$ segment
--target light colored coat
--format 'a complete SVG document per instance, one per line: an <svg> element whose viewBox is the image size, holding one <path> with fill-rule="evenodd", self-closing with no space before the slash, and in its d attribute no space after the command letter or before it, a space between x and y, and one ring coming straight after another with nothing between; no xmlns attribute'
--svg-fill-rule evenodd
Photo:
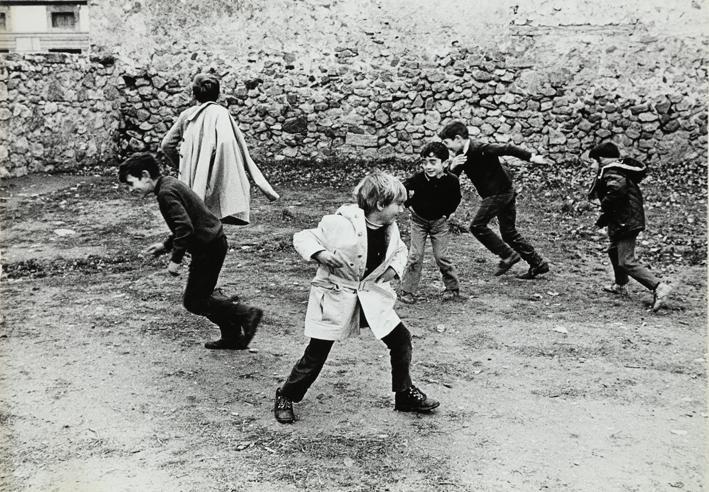
<svg viewBox="0 0 709 492"><path fill-rule="evenodd" d="M401 321L394 310L396 294L389 282L375 282L390 266L401 278L407 259L407 249L400 237L398 226L395 222L387 226L386 234L387 248L384 260L366 278L362 278L366 269L367 253L367 235L364 211L356 205L344 205L333 215L324 216L317 228L300 231L293 236L294 247L305 260L312 260L313 255L320 251L328 250L344 263L344 267L333 269L321 264L312 282L305 322L305 336L325 340L340 340L360 334L360 309L362 309L374 335L379 339L390 333Z"/></svg>
<svg viewBox="0 0 709 492"><path fill-rule="evenodd" d="M188 185L205 203L209 210L226 223L248 224L250 220L250 185L247 174L251 176L256 186L271 200L277 199L278 195L267 181L250 156L243 135L226 107L210 101L183 111L176 122L164 138L161 145L164 154L175 164L179 164L179 179ZM179 143L179 154L176 152Z"/></svg>

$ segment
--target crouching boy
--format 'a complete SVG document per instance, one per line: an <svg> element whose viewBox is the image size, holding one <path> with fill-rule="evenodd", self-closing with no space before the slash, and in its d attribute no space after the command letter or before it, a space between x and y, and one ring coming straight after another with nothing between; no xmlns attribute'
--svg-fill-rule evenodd
<svg viewBox="0 0 709 492"><path fill-rule="evenodd" d="M671 289L669 285L658 280L649 269L639 264L635 256L636 237L645 227L643 196L638 185L646 175L645 165L631 158L621 158L617 146L610 142L605 142L592 149L589 153L596 176L594 183L589 193L590 198L597 198L601 204L601 215L595 224L599 227L607 227L610 244L608 252L614 272L615 282L603 290L618 295L627 295L626 285L631 277L653 292L652 310L657 311L666 301Z"/></svg>
<svg viewBox="0 0 709 492"><path fill-rule="evenodd" d="M320 265L313 280L305 320L305 335L311 338L301 359L296 363L286 381L276 392L274 411L277 422L290 423L295 420L292 403L300 401L318 376L335 341L358 335L361 327L369 327L375 336L386 344L390 352L392 379L392 389L395 393L395 410L410 412L428 412L439 406L439 402L429 398L412 384L409 372L412 354L411 335L394 311L396 295L389 281L401 275L407 258L407 249L401 239L395 219L402 209L408 194L400 181L386 173L374 172L363 179L354 190L357 204L341 206L335 215L325 215L317 228L295 233L293 240L294 246L304 259L317 261Z"/></svg>
<svg viewBox="0 0 709 492"><path fill-rule="evenodd" d="M119 181L128 185L131 191L143 192L144 197L153 192L156 196L162 216L172 233L164 242L151 245L146 251L157 256L171 251L171 259L167 267L170 274L179 275L180 265L186 252L191 253L191 263L183 300L185 308L192 313L204 316L220 327L221 339L205 343L207 349L245 349L253 337L263 313L260 309L233 302L221 296L214 295L214 290L228 247L221 221L207 209L203 201L185 184L170 176L162 176L156 159L149 153L136 153L123 162L119 169Z"/></svg>

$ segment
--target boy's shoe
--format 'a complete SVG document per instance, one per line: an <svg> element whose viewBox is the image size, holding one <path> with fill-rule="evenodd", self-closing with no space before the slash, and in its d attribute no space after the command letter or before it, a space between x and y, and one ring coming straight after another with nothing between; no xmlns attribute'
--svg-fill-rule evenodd
<svg viewBox="0 0 709 492"><path fill-rule="evenodd" d="M652 311L657 311L660 307L664 305L670 293L671 293L672 287L668 284L661 282L655 287L652 307Z"/></svg>
<svg viewBox="0 0 709 492"><path fill-rule="evenodd" d="M412 293L404 291L402 291L398 298L402 302L406 304L414 304L416 303L416 299Z"/></svg>
<svg viewBox="0 0 709 492"><path fill-rule="evenodd" d="M222 338L215 341L207 342L204 344L205 348L215 350L238 350L244 348L240 343L234 340L226 340Z"/></svg>
<svg viewBox="0 0 709 492"><path fill-rule="evenodd" d="M549 272L550 268L548 262L543 260L542 262L534 266L530 266L529 270L525 274L518 276L518 278L527 280L536 278L539 275Z"/></svg>
<svg viewBox="0 0 709 492"><path fill-rule="evenodd" d="M627 289L625 285L620 285L616 283L611 284L611 285L603 287L603 290L610 293L624 297L626 297L629 295Z"/></svg>
<svg viewBox="0 0 709 492"><path fill-rule="evenodd" d="M450 290L447 289L443 291L442 300L444 302L460 301L464 301L467 299L466 296L461 295L458 289Z"/></svg>
<svg viewBox="0 0 709 492"><path fill-rule="evenodd" d="M521 260L521 256L518 253L514 252L508 257L500 260L498 264L498 268L494 274L496 276L502 275L508 271L514 265Z"/></svg>
<svg viewBox="0 0 709 492"><path fill-rule="evenodd" d="M244 334L242 340L242 348L246 349L254 336L257 328L263 316L263 312L261 309L254 307L250 307L246 315L242 321L242 325Z"/></svg>
<svg viewBox="0 0 709 492"><path fill-rule="evenodd" d="M406 390L400 391L395 393L395 410L403 412L429 412L437 407L441 404L436 400L428 398L425 394L413 385L412 385Z"/></svg>
<svg viewBox="0 0 709 492"><path fill-rule="evenodd" d="M279 423L293 423L295 419L292 400L282 395L279 387L276 392L274 407L274 416Z"/></svg>

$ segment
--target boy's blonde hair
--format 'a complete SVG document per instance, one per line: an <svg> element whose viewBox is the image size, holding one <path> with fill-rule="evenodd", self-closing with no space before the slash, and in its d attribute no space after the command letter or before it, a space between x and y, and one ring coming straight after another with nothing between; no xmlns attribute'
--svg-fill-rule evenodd
<svg viewBox="0 0 709 492"><path fill-rule="evenodd" d="M394 202L403 203L407 198L407 192L403 184L397 178L390 174L377 170L365 176L354 189L353 194L360 208L364 210L365 214L377 209L378 204L385 207Z"/></svg>

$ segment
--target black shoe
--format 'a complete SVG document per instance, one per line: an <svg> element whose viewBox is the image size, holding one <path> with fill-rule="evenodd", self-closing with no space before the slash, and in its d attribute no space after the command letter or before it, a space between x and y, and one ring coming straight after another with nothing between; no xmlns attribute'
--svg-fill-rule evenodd
<svg viewBox="0 0 709 492"><path fill-rule="evenodd" d="M242 340L243 348L247 348L254 336L258 326L262 318L264 312L260 309L255 307L250 307L242 321L243 333L243 338Z"/></svg>
<svg viewBox="0 0 709 492"><path fill-rule="evenodd" d="M521 256L517 253L513 252L510 256L501 260L498 264L498 268L494 275L499 276L504 274L518 262L521 260Z"/></svg>
<svg viewBox="0 0 709 492"><path fill-rule="evenodd" d="M239 350L245 348L241 344L236 341L232 340L226 340L222 338L218 340L204 343L205 348L215 350Z"/></svg>
<svg viewBox="0 0 709 492"><path fill-rule="evenodd" d="M395 393L395 410L405 412L429 412L441 405L438 401L429 398L421 391L412 384L407 390L401 391Z"/></svg>
<svg viewBox="0 0 709 492"><path fill-rule="evenodd" d="M279 423L293 423L295 419L292 400L282 395L279 387L276 392L274 407L274 416Z"/></svg>
<svg viewBox="0 0 709 492"><path fill-rule="evenodd" d="M544 261L534 266L531 266L525 274L518 276L518 278L523 279L533 279L539 275L549 272L550 268L548 262Z"/></svg>

